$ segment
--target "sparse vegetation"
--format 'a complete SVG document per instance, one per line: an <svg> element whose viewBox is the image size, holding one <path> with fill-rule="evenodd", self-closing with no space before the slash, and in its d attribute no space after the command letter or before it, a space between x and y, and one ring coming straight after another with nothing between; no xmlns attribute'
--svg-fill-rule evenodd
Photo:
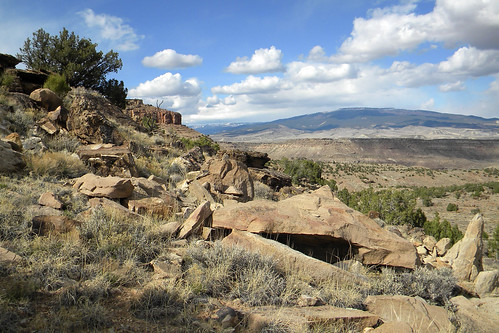
<svg viewBox="0 0 499 333"><path fill-rule="evenodd" d="M437 241L443 238L448 238L451 240L451 244L454 244L463 237L463 233L458 229L457 225L452 226L447 220L440 221L440 217L438 213L436 213L433 219L425 222L424 225L424 230L426 234L434 237Z"/></svg>
<svg viewBox="0 0 499 333"><path fill-rule="evenodd" d="M60 74L51 74L47 79L45 82L43 87L51 90L57 94L62 98L71 90L70 86L67 84L65 76Z"/></svg>
<svg viewBox="0 0 499 333"><path fill-rule="evenodd" d="M65 178L72 178L81 176L87 172L88 170L81 160L77 157L64 152L43 152L45 153L27 155L27 163L28 167L35 175L42 176L53 176Z"/></svg>
<svg viewBox="0 0 499 333"><path fill-rule="evenodd" d="M216 151L220 150L220 146L212 140L210 139L206 136L200 136L199 138L195 139L184 138L180 138L180 140L183 144L186 150L189 150L195 147L206 148L212 149Z"/></svg>
<svg viewBox="0 0 499 333"><path fill-rule="evenodd" d="M293 184L300 185L307 183L312 184L323 185L327 185L333 190L337 190L336 182L333 180L325 180L322 176L324 165L310 160L302 159L292 160L285 158L275 161L275 165L276 169L290 176L291 176Z"/></svg>

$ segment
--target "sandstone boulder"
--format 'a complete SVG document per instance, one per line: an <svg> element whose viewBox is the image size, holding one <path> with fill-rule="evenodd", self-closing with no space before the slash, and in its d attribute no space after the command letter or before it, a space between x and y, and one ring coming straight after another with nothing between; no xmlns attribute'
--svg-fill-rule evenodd
<svg viewBox="0 0 499 333"><path fill-rule="evenodd" d="M461 281L474 281L479 272L483 270L482 263L482 259L483 245L482 236L484 225L483 217L479 214L477 214L468 225L466 232L463 238L454 245L447 253L444 258L451 265L455 277Z"/></svg>
<svg viewBox="0 0 499 333"><path fill-rule="evenodd" d="M209 191L198 181L197 180L193 180L188 184L188 188L189 194L195 198L200 202L204 201L208 201L211 203L215 203L215 201L213 197Z"/></svg>
<svg viewBox="0 0 499 333"><path fill-rule="evenodd" d="M482 301L477 299L468 299L463 296L456 296L449 301L455 306L457 310L455 314L460 324L460 332L491 333L499 332L499 299L495 298L490 299L493 303L493 307L495 310L490 311L484 306Z"/></svg>
<svg viewBox="0 0 499 333"><path fill-rule="evenodd" d="M45 88L35 89L30 95L30 98L40 104L44 108L48 111L53 111L62 105L62 99L55 93L49 89Z"/></svg>
<svg viewBox="0 0 499 333"><path fill-rule="evenodd" d="M197 179L202 183L206 182L210 183L212 191L218 192L219 194L223 194L231 185L242 194L239 198L239 200L244 202L253 199L254 194L253 182L246 166L240 162L226 158L220 159L212 158L203 165L202 169L208 171L208 174Z"/></svg>
<svg viewBox="0 0 499 333"><path fill-rule="evenodd" d="M3 138L2 141L9 143L12 149L18 152L22 153L23 149L23 147L21 139L19 134L14 132L15 133L11 133Z"/></svg>
<svg viewBox="0 0 499 333"><path fill-rule="evenodd" d="M189 173L187 172L197 171L201 169L201 167L205 161L205 158L202 149L199 147L195 147L190 150L178 158L174 159L173 164L177 164L182 168L184 172Z"/></svg>
<svg viewBox="0 0 499 333"><path fill-rule="evenodd" d="M13 150L10 144L4 141L0 141L0 173L11 173L18 172L24 169L26 165L23 159L22 154L17 151Z"/></svg>
<svg viewBox="0 0 499 333"><path fill-rule="evenodd" d="M306 255L287 246L278 242L249 232L233 230L231 234L222 240L222 244L230 246L234 246L241 247L251 252L258 253L265 256L270 256L278 267L284 271L291 270L309 275L316 282L321 281L332 280L350 284L362 284L364 280L360 277L335 266L325 262Z"/></svg>
<svg viewBox="0 0 499 333"><path fill-rule="evenodd" d="M51 233L66 233L74 229L79 223L64 216L35 216L32 220L32 228L35 233L41 236L45 236Z"/></svg>
<svg viewBox="0 0 499 333"><path fill-rule="evenodd" d="M435 306L427 304L422 298L397 295L394 296L380 295L378 296L368 296L364 303L368 312L378 315L383 321L390 322L401 322L410 326L413 332L430 333L450 332L455 329L448 317L446 308Z"/></svg>
<svg viewBox="0 0 499 333"><path fill-rule="evenodd" d="M258 168L249 168L250 175L254 181L258 181L270 187L275 191L279 191L280 189L288 186L292 186L292 181L290 176L274 170Z"/></svg>
<svg viewBox="0 0 499 333"><path fill-rule="evenodd" d="M118 177L102 177L92 174L87 174L77 179L73 187L80 192L90 197L104 197L113 199L120 198L128 198L132 193L134 188L130 180Z"/></svg>
<svg viewBox="0 0 499 333"><path fill-rule="evenodd" d="M355 332L362 332L366 329L377 325L380 317L362 310L340 308L326 305L322 306L308 307L280 307L264 306L241 310L247 319L247 325L245 332L257 333L258 332L272 332L275 330L269 330L271 324L277 322L282 322L287 328L279 331L298 333L313 331L320 332L323 325L347 325Z"/></svg>
<svg viewBox="0 0 499 333"><path fill-rule="evenodd" d="M243 151L235 149L229 150L221 150L217 153L217 157L222 158L225 154L230 159L236 160L244 164L249 168L257 168L261 169L264 168L266 163L270 161L267 153L264 153L252 151Z"/></svg>
<svg viewBox="0 0 499 333"><path fill-rule="evenodd" d="M128 148L123 146L117 147L114 146L110 147L103 147L99 145L93 145L89 146L85 146L76 151L79 157L90 169L95 174L101 176L133 177L138 177L139 173L133 157Z"/></svg>
<svg viewBox="0 0 499 333"><path fill-rule="evenodd" d="M451 247L451 242L450 238L442 238L436 243L435 247L437 251L437 255L440 256L444 256Z"/></svg>
<svg viewBox="0 0 499 333"><path fill-rule="evenodd" d="M207 224L207 219L211 217L212 213L210 206L210 201L205 201L197 207L195 211L191 214L183 224L178 234L178 238L186 238L193 234L199 234L202 230L203 225Z"/></svg>
<svg viewBox="0 0 499 333"><path fill-rule="evenodd" d="M410 242L392 233L385 230L366 216L350 208L333 196L327 185L313 192L299 195L277 202L258 200L226 206L214 212L212 228L218 228L247 231L254 233L267 234L284 243L292 243L295 249L327 262L338 261L350 256L366 265L382 265L411 268L415 268L418 262L415 248Z"/></svg>
<svg viewBox="0 0 499 333"><path fill-rule="evenodd" d="M39 198L38 202L40 205L50 207L56 209L62 209L64 204L53 192L44 192Z"/></svg>
<svg viewBox="0 0 499 333"><path fill-rule="evenodd" d="M499 296L499 270L495 270L491 271L483 271L478 274L474 282L475 287L475 291L480 297L484 297L488 295L495 296Z"/></svg>

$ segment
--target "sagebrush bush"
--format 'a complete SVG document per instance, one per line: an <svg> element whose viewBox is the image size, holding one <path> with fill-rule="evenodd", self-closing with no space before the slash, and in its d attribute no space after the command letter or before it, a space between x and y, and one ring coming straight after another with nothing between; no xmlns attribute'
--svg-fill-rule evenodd
<svg viewBox="0 0 499 333"><path fill-rule="evenodd" d="M185 273L185 281L194 293L205 294L216 297L226 296L234 299L239 298L244 302L250 305L281 304L283 299L279 298L284 291L286 286L285 279L272 260L257 254L251 253L237 247L225 247L220 242L216 242L210 249L202 246L190 246L184 259L188 267Z"/></svg>
<svg viewBox="0 0 499 333"><path fill-rule="evenodd" d="M178 290L178 288L169 284L164 284L160 285L152 286L145 288L139 298L131 304L131 309L135 316L144 319L154 321L176 316L181 313L184 308L184 300Z"/></svg>
<svg viewBox="0 0 499 333"><path fill-rule="evenodd" d="M373 278L372 283L372 291L376 294L400 295L413 296L419 296L433 304L441 305L445 305L453 295L453 291L456 285L457 281L453 275L451 269L431 269L424 267L418 267L414 271L398 273L391 269L387 268L383 270L381 275L377 278Z"/></svg>
<svg viewBox="0 0 499 333"><path fill-rule="evenodd" d="M37 115L35 114L35 110L30 109L24 110L17 109L12 113L6 113L6 119L10 122L9 128L12 132L16 132L22 136L26 136L30 130L34 127L35 122L37 119Z"/></svg>
<svg viewBox="0 0 499 333"><path fill-rule="evenodd" d="M89 171L82 161L76 156L65 152L44 152L40 154L36 154L26 155L28 169L38 176L50 176L70 178L80 177Z"/></svg>

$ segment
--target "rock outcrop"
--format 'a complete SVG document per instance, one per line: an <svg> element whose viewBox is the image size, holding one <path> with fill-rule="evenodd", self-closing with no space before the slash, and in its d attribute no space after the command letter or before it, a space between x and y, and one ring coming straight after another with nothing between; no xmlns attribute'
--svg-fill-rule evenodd
<svg viewBox="0 0 499 333"><path fill-rule="evenodd" d="M230 159L226 156L221 159L213 158L206 161L202 168L208 174L197 179L202 183L206 182L210 183L211 191L220 195L222 199L226 198L230 198L245 202L253 199L254 193L253 181L246 166L242 163L238 161ZM238 191L235 193L226 193L228 189L234 190Z"/></svg>
<svg viewBox="0 0 499 333"><path fill-rule="evenodd" d="M244 151L233 149L229 150L220 150L217 154L217 158L221 158L225 155L227 155L229 159L233 159L243 163L248 167L257 168L264 168L266 163L270 161L267 153L264 153L252 151Z"/></svg>
<svg viewBox="0 0 499 333"><path fill-rule="evenodd" d="M479 272L483 270L482 263L483 241L482 236L484 225L483 217L480 214L476 214L468 226L466 232L463 238L454 245L446 254L444 258L452 267L454 276L461 281L474 281Z"/></svg>
<svg viewBox="0 0 499 333"><path fill-rule="evenodd" d="M230 235L226 237L222 240L222 244L241 247L251 252L271 257L279 268L284 271L291 270L298 273L303 272L310 275L316 282L321 281L333 280L349 284L362 284L363 280L359 277L335 266L304 254L276 241L245 231L233 230Z"/></svg>
<svg viewBox="0 0 499 333"><path fill-rule="evenodd" d="M102 177L91 174L87 174L77 179L73 187L80 192L90 197L102 197L114 199L121 198L126 198L130 197L133 191L134 187L129 179L126 179L118 177Z"/></svg>
<svg viewBox="0 0 499 333"><path fill-rule="evenodd" d="M489 298L485 300L492 303L492 312L487 310L484 305L484 301L479 299L468 299L463 296L456 296L449 301L455 306L456 310L455 314L460 324L460 332L487 333L492 333L499 332L499 313L497 312L499 308L499 298Z"/></svg>
<svg viewBox="0 0 499 333"><path fill-rule="evenodd" d="M163 109L149 105L145 105L142 100L138 99L128 99L126 102L126 107L125 111L131 118L140 123L141 120L145 117L149 117L154 120L158 124L167 124L182 125L182 118L180 113Z"/></svg>
<svg viewBox="0 0 499 333"><path fill-rule="evenodd" d="M385 322L403 323L409 325L413 332L428 333L452 332L454 327L448 318L447 310L444 308L427 304L422 298L398 295L392 296L381 295L377 296L368 296L364 303L367 307L367 311L377 315Z"/></svg>
<svg viewBox="0 0 499 333"><path fill-rule="evenodd" d="M96 145L84 146L77 151L79 157L90 169L95 174L101 176L134 177L138 177L139 173L132 154L127 147L121 146L118 147L107 144L109 145Z"/></svg>
<svg viewBox="0 0 499 333"><path fill-rule="evenodd" d="M418 262L415 248L410 242L396 235L381 228L377 223L366 216L350 208L333 196L327 185L314 192L295 196L278 202L259 200L226 206L214 212L212 228L239 230L266 235L270 235L281 242L293 244L295 249L327 262L338 261L348 257L352 257L367 265L384 265L398 267L415 268Z"/></svg>

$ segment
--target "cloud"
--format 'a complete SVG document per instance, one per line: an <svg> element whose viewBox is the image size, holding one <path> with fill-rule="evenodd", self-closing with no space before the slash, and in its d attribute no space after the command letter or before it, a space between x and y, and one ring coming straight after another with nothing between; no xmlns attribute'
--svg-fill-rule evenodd
<svg viewBox="0 0 499 333"><path fill-rule="evenodd" d="M132 27L124 23L122 18L105 14L97 14L91 9L86 9L77 13L83 17L86 25L90 28L97 29L100 38L110 41L114 48L120 51L129 51L138 49L139 47L138 42L145 37L137 34Z"/></svg>
<svg viewBox="0 0 499 333"><path fill-rule="evenodd" d="M286 74L293 80L315 82L327 82L339 80L347 78L354 78L357 74L356 68L349 64L320 64L300 62L292 62L287 67Z"/></svg>
<svg viewBox="0 0 499 333"><path fill-rule="evenodd" d="M479 50L473 47L462 47L455 52L448 60L440 63L438 67L440 71L453 74L459 74L476 77L485 75L494 74L499 72L499 50Z"/></svg>
<svg viewBox="0 0 499 333"><path fill-rule="evenodd" d="M339 62L365 62L387 56L393 56L403 51L409 51L415 49L424 42L441 42L450 47L460 43L466 43L480 49L499 49L499 38L489 38L496 35L499 28L499 2L483 0L437 0L432 12L421 15L413 13L414 5L410 3L408 7L403 10L393 10L394 7L374 10L370 18L355 18L354 27L350 37L345 40L341 46L337 55L331 59Z"/></svg>
<svg viewBox="0 0 499 333"><path fill-rule="evenodd" d="M284 70L284 67L281 62L283 55L281 50L274 48L276 47L272 45L270 49L257 49L249 60L247 57L239 57L226 68L226 72L237 74L257 74L273 72L280 72Z"/></svg>
<svg viewBox="0 0 499 333"><path fill-rule="evenodd" d="M168 72L152 80L140 83L138 87L131 89L129 93L130 96L138 97L169 96L197 96L201 91L200 83L196 78L183 81L181 76L179 73L173 74Z"/></svg>
<svg viewBox="0 0 499 333"><path fill-rule="evenodd" d="M452 83L443 84L439 86L439 91L443 92L462 91L466 89L463 82L461 81L457 81Z"/></svg>
<svg viewBox="0 0 499 333"><path fill-rule="evenodd" d="M200 56L196 55L186 55L177 53L175 50L170 49L166 49L156 53L152 56L146 57L142 60L142 64L147 67L152 67L164 69L184 68L196 66L201 65L203 60Z"/></svg>
<svg viewBox="0 0 499 333"><path fill-rule="evenodd" d="M269 76L261 78L250 75L243 81L231 85L221 86L216 86L211 89L212 93L217 94L229 94L236 95L247 94L266 93L270 93L277 90L281 89L281 82L279 77L273 76Z"/></svg>

